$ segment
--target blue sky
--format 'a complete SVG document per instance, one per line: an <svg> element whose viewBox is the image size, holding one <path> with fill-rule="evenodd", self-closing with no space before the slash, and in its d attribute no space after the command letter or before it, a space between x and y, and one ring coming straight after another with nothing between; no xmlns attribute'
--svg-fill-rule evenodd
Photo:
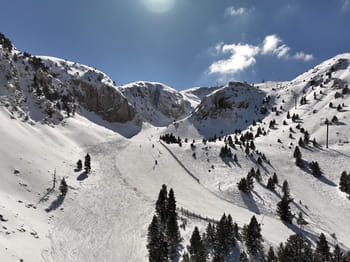
<svg viewBox="0 0 350 262"><path fill-rule="evenodd" d="M16 0L3 0L1 4L0 29L19 49L37 55L50 55L90 65L103 71L119 84L142 80L162 82L180 90L196 86L210 86L230 80L257 82L264 80L289 80L326 59L343 52L350 52L350 0L264 0L236 0L68 0L55 1L39 0L30 1Z"/></svg>

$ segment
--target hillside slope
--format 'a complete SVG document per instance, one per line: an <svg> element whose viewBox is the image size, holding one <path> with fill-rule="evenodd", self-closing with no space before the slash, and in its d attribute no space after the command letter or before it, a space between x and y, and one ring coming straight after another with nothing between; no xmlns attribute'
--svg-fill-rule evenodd
<svg viewBox="0 0 350 262"><path fill-rule="evenodd" d="M276 247L290 235L301 231L297 226L281 222L276 212L276 205L281 200L283 180L288 180L293 201L291 207L294 214L303 213L308 225L301 232L315 244L318 236L323 231L331 245L339 244L345 251L350 249L350 201L338 187L341 171L350 171L349 123L349 110L350 54L342 54L326 61L291 81L262 83L253 85L232 82L220 87L179 92L159 83L138 82L118 87L102 72L80 64L49 57L36 58L15 49L9 50L0 46L0 137L0 172L2 180L0 187L0 209L1 219L0 242L1 256L5 261L147 261L147 228L152 218L157 194L162 184L174 189L178 206L202 216L217 219L224 213L229 214L242 228L254 214L261 224L265 247L272 246ZM239 192L237 184L252 168L261 170L261 182L255 181L254 191L248 193ZM83 160L88 152L92 157L92 172L88 174L76 168L77 159ZM296 167L293 152L300 138L310 140L299 146L305 168ZM170 132L182 139L181 146L160 141L158 137ZM233 142L229 149L238 159L220 157L221 148L229 141L229 135ZM274 193L266 188L267 180L276 172L279 182ZM314 177L308 164L316 160L321 168L322 176ZM184 217L190 226L199 225L202 231L206 224L206 220ZM69 187L65 198L60 197L59 184L64 177ZM193 228L181 229L185 246ZM326 119L329 120L329 147L326 147ZM54 174L57 183L53 189Z"/></svg>

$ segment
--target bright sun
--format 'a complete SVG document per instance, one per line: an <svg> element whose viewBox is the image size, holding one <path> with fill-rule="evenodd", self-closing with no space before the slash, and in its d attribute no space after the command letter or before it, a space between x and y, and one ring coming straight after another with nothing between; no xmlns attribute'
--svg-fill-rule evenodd
<svg viewBox="0 0 350 262"><path fill-rule="evenodd" d="M174 5L174 0L143 0L144 3L147 8L151 11L157 13L164 13L170 10Z"/></svg>

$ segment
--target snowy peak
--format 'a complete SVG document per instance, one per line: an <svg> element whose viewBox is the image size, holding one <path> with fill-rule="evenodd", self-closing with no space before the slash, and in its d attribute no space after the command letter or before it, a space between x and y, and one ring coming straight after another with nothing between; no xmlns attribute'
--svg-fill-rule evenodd
<svg viewBox="0 0 350 262"><path fill-rule="evenodd" d="M191 104L186 97L179 92L161 83L139 81L122 86L118 88L134 107L143 120L151 123L156 126L162 126L170 124L172 122L189 114L192 109Z"/></svg>

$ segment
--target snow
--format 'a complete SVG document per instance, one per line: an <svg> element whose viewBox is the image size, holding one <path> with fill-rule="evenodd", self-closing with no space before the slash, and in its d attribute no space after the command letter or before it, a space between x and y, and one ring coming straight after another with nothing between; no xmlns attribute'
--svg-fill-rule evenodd
<svg viewBox="0 0 350 262"><path fill-rule="evenodd" d="M0 186L0 213L7 221L0 222L0 252L4 261L105 261L147 261L146 239L148 226L154 213L154 204L162 184L174 189L178 206L205 217L219 219L223 213L230 214L240 227L247 223L254 214L262 226L265 246L277 245L299 230L296 226L287 225L281 222L276 213L276 204L280 200L282 180L288 180L294 202L291 209L295 213L302 212L308 223L303 233L315 243L319 233L324 232L332 245L338 243L345 249L350 249L350 201L337 187L342 170L350 171L349 125L350 121L348 110L350 103L349 93L342 98L333 98L350 80L349 62L350 54L342 54L328 60L289 82L269 82L257 84L253 87L246 84L228 85L210 88L195 88L180 92L160 83L137 82L121 87L115 86L110 78L97 70L80 64L50 57L41 57L49 67L63 78L58 78L62 83L71 79L69 75L90 78L98 87L101 83L118 89L137 110L142 123L109 123L96 114L82 108L80 112L56 124L40 122L45 117L27 88L27 100L22 107L23 114L28 114L32 117L27 121L11 107L15 96L12 89L16 84L16 79L9 82L0 73L0 138L0 173L2 182ZM224 141L202 143L202 136L233 134L235 129L250 130L255 134L258 125L268 130L267 135L256 138L254 142L258 150L266 155L271 164L264 162L262 166L256 163L257 153L250 157L238 147L232 152L238 156L238 163L221 159L219 153ZM300 114L300 123L318 143L317 147L310 145L301 149L305 161L318 161L323 173L323 178L315 178L308 171L295 167L293 155L294 148L302 134L291 120L286 118L287 112ZM263 184L256 183L251 195L241 194L235 185L250 169L259 167L262 174ZM250 103L247 108L231 108L227 110L216 110L212 100L219 94L231 102L241 101ZM69 186L68 193L63 202L59 200L58 186L51 190L55 169L58 183L64 176ZM189 143L167 145L159 141L159 135L169 132L188 139ZM88 175L74 170L78 159L83 159L88 152L92 159L92 172ZM278 107L279 116L273 112L263 115L256 111L262 104L262 99L267 95L271 96L270 107ZM195 225L204 230L206 222L188 218L188 228L182 232L185 246ZM265 188L267 180L276 171L280 184L275 194ZM331 119L335 114L339 120L338 124L330 124L329 148L325 147L326 118ZM20 80L20 87L26 87L33 76L16 65L23 74ZM326 75L332 65L338 65L328 81ZM198 121L197 112L208 112L208 117ZM277 121L277 127L269 130L268 122L273 119ZM304 94L308 103L301 106L299 102ZM343 103L345 107L338 113L336 106ZM293 138L289 138L289 127L294 129ZM259 118L263 120L255 126L251 123ZM196 147L193 151L190 144L194 138ZM294 95L299 105L294 109ZM311 87L310 80L314 80L318 83ZM339 58L347 62L339 65ZM334 103L334 108L329 108L330 101ZM337 239L330 237L335 232ZM289 125L282 125L284 119ZM196 151L196 159L191 155ZM59 86L59 81L53 84Z"/></svg>

